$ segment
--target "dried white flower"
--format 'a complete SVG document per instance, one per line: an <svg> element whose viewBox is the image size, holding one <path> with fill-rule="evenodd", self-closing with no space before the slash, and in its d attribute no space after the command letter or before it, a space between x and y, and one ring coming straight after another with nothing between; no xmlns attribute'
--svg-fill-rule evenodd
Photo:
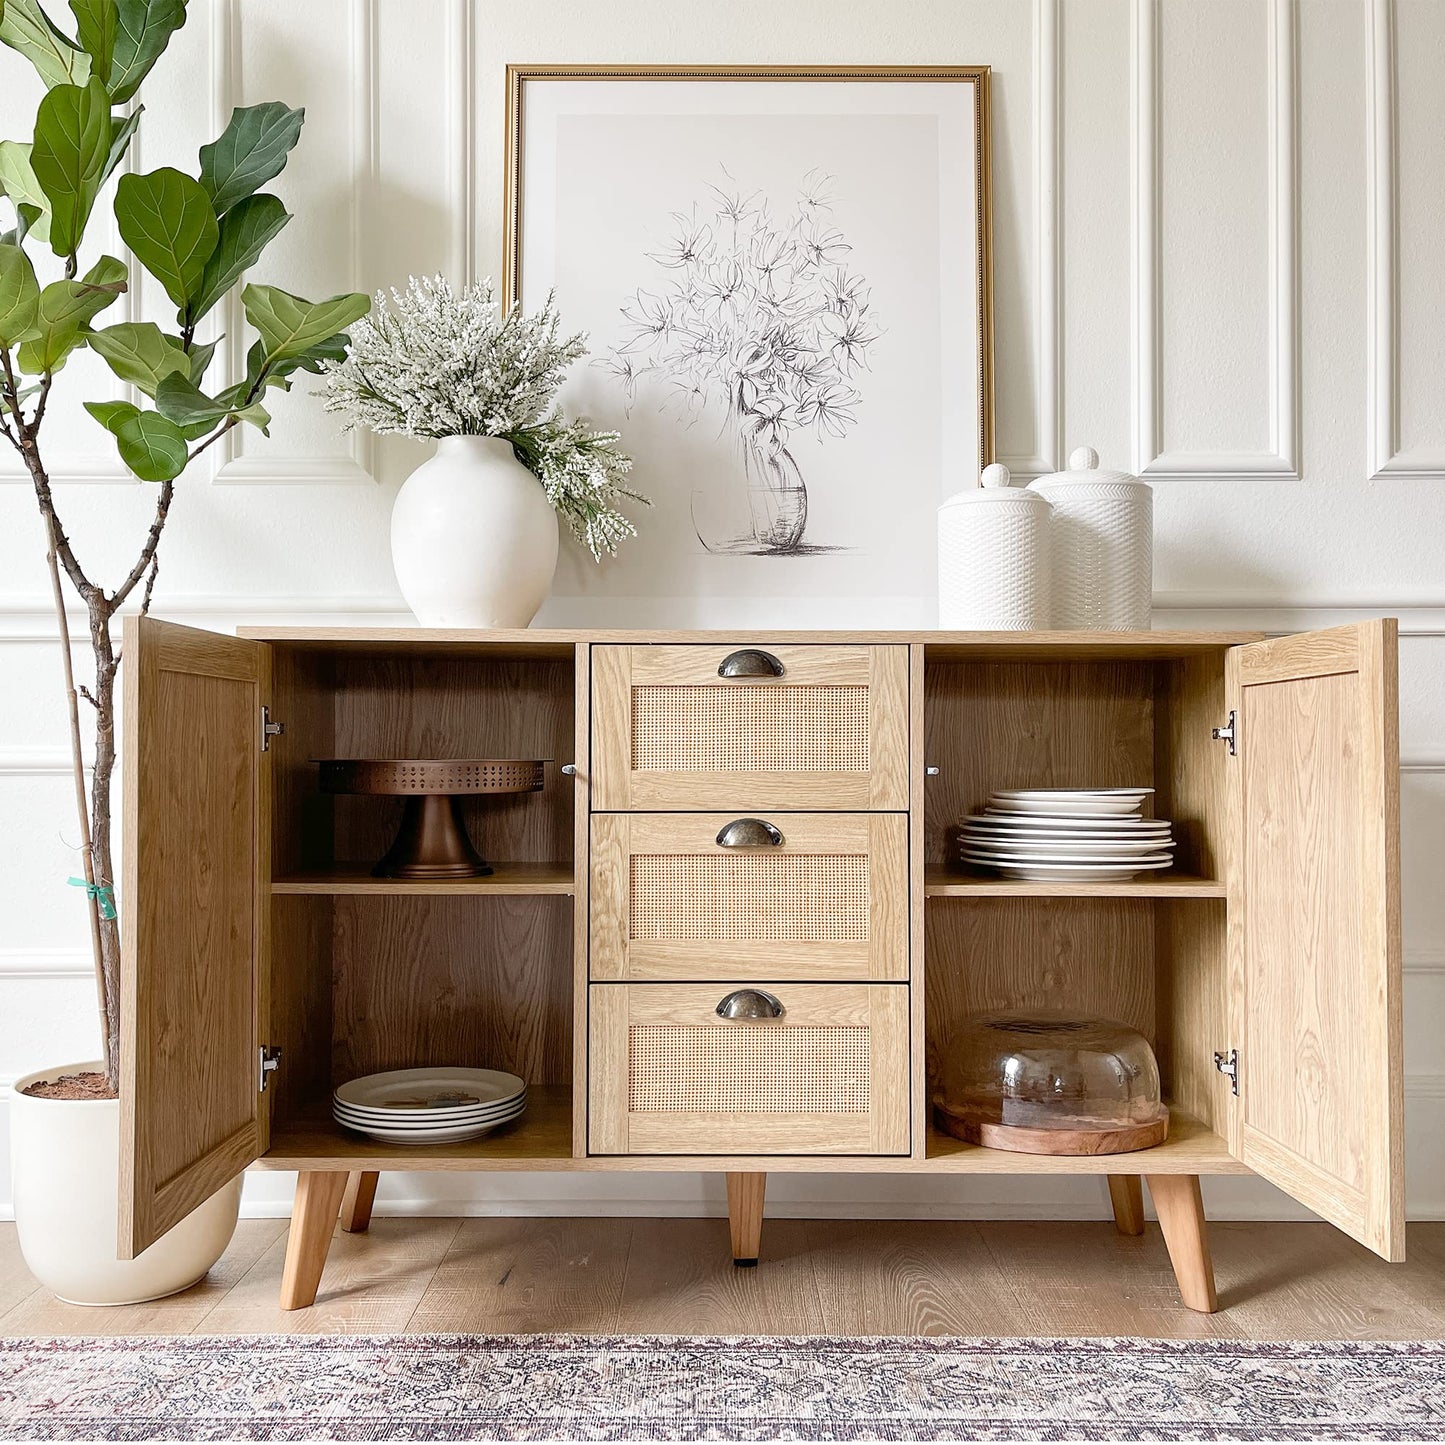
<svg viewBox="0 0 1445 1445"><path fill-rule="evenodd" d="M528 318L517 306L502 315L489 279L456 293L443 277L409 278L405 291L378 292L370 315L351 328L347 358L326 365L325 408L344 416L343 430L361 426L376 433L431 438L465 435L499 437L511 441L518 457L538 478L552 504L597 561L637 529L615 504L623 498L650 505L646 498L620 484L632 461L614 448L618 433L593 431L583 420L566 421L552 404L569 366L586 354L584 334L561 337L561 321L551 294L540 312Z"/></svg>

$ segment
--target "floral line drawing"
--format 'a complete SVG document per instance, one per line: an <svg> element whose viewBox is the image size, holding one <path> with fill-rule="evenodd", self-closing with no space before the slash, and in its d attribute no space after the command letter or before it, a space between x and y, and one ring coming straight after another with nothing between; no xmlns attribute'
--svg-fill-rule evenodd
<svg viewBox="0 0 1445 1445"><path fill-rule="evenodd" d="M665 273L655 290L638 289L620 309L625 325L622 342L595 361L621 383L629 410L643 388L662 383L668 390L663 404L692 426L709 404L720 405L740 459L738 480L746 495L746 527L717 528L708 499L694 496L693 523L702 544L713 552L794 555L814 549L805 544L809 490L788 443L798 433L810 433L821 440L842 439L858 421L861 374L868 370L870 350L882 334L872 314L871 287L850 264L852 247L834 221L834 178L816 169L803 177L797 199L779 216L761 191L740 188L724 167L725 185L708 185L708 196L686 212L673 212L673 232L662 248L645 254Z"/></svg>

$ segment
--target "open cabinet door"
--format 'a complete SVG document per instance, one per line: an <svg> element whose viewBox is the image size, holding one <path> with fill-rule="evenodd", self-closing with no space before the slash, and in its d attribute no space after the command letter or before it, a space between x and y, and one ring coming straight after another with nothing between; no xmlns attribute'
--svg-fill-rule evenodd
<svg viewBox="0 0 1445 1445"><path fill-rule="evenodd" d="M266 1097L258 1091L258 1022L264 1002L264 938L269 870L264 819L261 707L266 695L269 652L264 644L147 619L128 619L124 639L124 855L121 897L123 938L119 1257L133 1258L259 1156L267 1144Z"/></svg>
<svg viewBox="0 0 1445 1445"><path fill-rule="evenodd" d="M1228 706L1234 711L1238 755L1232 761L1237 825L1230 853L1229 901L1232 1043L1238 1050L1238 1102L1230 1127L1235 1157L1387 1260L1404 1256L1402 1031L1399 924L1397 624L1387 619L1232 648L1227 667Z"/></svg>

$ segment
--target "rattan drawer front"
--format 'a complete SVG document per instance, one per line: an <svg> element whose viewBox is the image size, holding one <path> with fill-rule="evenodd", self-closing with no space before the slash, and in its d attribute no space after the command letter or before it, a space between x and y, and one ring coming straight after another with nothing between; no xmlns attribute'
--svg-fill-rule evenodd
<svg viewBox="0 0 1445 1445"><path fill-rule="evenodd" d="M794 645L750 650L743 642L719 645L597 646L592 649L593 701L593 807L599 810L717 808L905 809L908 805L908 649L903 646ZM746 651L758 674L722 676L728 659Z"/></svg>
<svg viewBox="0 0 1445 1445"><path fill-rule="evenodd" d="M589 988L589 1148L593 1154L907 1154L909 1147L908 988L901 985L786 984L758 984L783 1007L780 1018L724 1018L716 1010L733 991L732 985L600 984Z"/></svg>
<svg viewBox="0 0 1445 1445"><path fill-rule="evenodd" d="M902 814L757 814L595 814L591 823L590 972L592 979L625 981L705 979L906 980L908 976L907 818ZM740 820L752 826L751 846L726 846L718 841Z"/></svg>

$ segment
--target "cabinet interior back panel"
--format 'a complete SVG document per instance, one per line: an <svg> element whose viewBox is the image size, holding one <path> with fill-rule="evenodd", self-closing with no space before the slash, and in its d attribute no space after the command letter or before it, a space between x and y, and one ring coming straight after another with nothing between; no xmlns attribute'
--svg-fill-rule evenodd
<svg viewBox="0 0 1445 1445"><path fill-rule="evenodd" d="M990 793L998 788L1147 786L1153 784L1155 664L1130 662L1010 663L941 662L928 664L925 677L925 760L941 770L926 783L926 866L958 868L953 840L963 818L985 804Z"/></svg>
<svg viewBox="0 0 1445 1445"><path fill-rule="evenodd" d="M926 933L926 1023L930 1078L936 1077L938 1058L958 1023L973 1013L1005 1009L1056 1010L1120 1021L1139 1030L1153 1042L1156 1033L1155 992L1154 906L1148 899L1046 899L935 900L928 906Z"/></svg>
<svg viewBox="0 0 1445 1445"><path fill-rule="evenodd" d="M572 901L564 897L370 896L336 898L334 908L331 1068L337 1082L375 1071L439 1064L505 1069L534 1084L565 1084L572 1078Z"/></svg>
<svg viewBox="0 0 1445 1445"><path fill-rule="evenodd" d="M566 861L572 857L574 783L560 774L560 764L574 761L574 670L570 660L445 657L337 657L334 666L334 744L337 757L440 758L550 758L542 793L465 799L462 806L472 840L484 857L507 861ZM388 849L401 813L400 799L341 797L334 799L336 859L372 862Z"/></svg>

